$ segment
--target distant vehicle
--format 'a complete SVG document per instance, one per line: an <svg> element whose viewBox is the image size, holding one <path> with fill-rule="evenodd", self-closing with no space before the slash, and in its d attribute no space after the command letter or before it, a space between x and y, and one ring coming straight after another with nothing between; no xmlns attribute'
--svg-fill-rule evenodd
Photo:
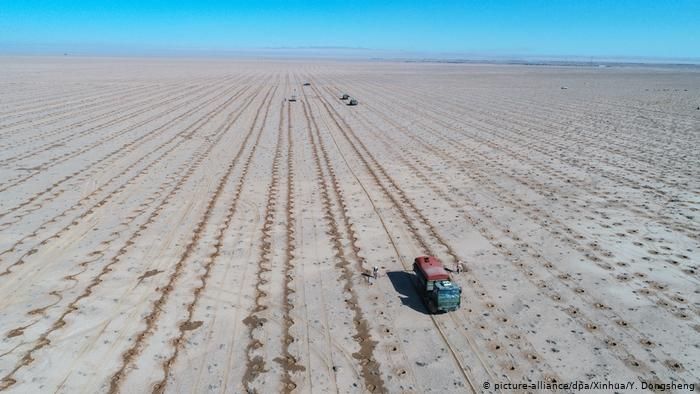
<svg viewBox="0 0 700 394"><path fill-rule="evenodd" d="M566 86L561 86L562 91L563 90L567 90L569 88Z"/></svg>
<svg viewBox="0 0 700 394"><path fill-rule="evenodd" d="M310 86L311 85L310 82L307 82L303 83L303 86Z"/></svg>
<svg viewBox="0 0 700 394"><path fill-rule="evenodd" d="M344 94L341 96L341 100L346 100L350 98L348 94Z"/></svg>
<svg viewBox="0 0 700 394"><path fill-rule="evenodd" d="M357 100L353 98L350 98L350 99L347 104L347 105L352 106L354 106L358 104Z"/></svg>
<svg viewBox="0 0 700 394"><path fill-rule="evenodd" d="M291 95L289 99L287 100L291 102L296 102L297 100L297 96L295 95Z"/></svg>
<svg viewBox="0 0 700 394"><path fill-rule="evenodd" d="M431 314L453 311L459 309L461 302L461 287L452 282L448 273L440 260L432 256L421 256L414 259L413 269L415 273L415 283L419 293Z"/></svg>

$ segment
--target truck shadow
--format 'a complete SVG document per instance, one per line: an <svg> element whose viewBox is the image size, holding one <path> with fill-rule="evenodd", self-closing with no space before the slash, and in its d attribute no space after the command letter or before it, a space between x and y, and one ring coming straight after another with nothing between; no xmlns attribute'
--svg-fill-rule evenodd
<svg viewBox="0 0 700 394"><path fill-rule="evenodd" d="M399 294L399 298L403 305L407 306L414 310L422 313L428 315L428 311L416 289L413 280L413 274L405 271L392 271L386 273L394 288Z"/></svg>

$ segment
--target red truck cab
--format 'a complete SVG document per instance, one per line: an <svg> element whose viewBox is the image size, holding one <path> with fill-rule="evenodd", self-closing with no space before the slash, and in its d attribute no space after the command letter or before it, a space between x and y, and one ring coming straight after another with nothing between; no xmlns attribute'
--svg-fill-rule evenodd
<svg viewBox="0 0 700 394"><path fill-rule="evenodd" d="M435 257L431 256L421 256L414 259L413 269L416 275L416 286L426 305L431 313L445 312L457 310L460 306L461 302L461 288L450 280L450 275L445 269L441 261Z"/></svg>

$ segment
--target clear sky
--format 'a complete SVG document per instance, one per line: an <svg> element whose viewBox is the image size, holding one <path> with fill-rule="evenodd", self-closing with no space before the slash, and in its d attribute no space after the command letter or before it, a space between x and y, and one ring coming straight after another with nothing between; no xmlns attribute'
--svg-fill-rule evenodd
<svg viewBox="0 0 700 394"><path fill-rule="evenodd" d="M493 55L700 58L700 0L486 0L478 1L342 0L307 1L289 0L224 1L98 0L0 0L0 51L43 50L69 51L111 50L145 52L192 50L221 51L260 48L296 47L345 47L389 51L479 54Z"/></svg>

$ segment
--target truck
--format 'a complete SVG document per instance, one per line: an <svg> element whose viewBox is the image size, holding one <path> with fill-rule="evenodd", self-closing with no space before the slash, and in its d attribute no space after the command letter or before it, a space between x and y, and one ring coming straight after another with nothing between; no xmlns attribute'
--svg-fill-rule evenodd
<svg viewBox="0 0 700 394"><path fill-rule="evenodd" d="M415 274L415 284L422 299L431 314L454 311L460 308L461 302L461 287L450 280L450 276L439 259L432 256L421 256L414 259L413 270Z"/></svg>

